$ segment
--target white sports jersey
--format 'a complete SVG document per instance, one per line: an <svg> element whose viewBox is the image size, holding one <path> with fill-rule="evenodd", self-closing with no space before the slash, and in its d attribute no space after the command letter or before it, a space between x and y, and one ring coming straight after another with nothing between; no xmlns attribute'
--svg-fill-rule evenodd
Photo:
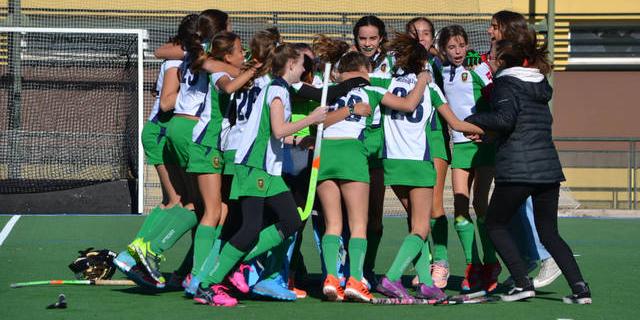
<svg viewBox="0 0 640 320"><path fill-rule="evenodd" d="M255 79L252 87L241 91L235 91L231 98L232 101L231 106L235 106L235 110L228 109L228 112L235 112L236 116L235 124L231 127L224 143L223 144L223 150L237 150L240 143L244 135L245 127L252 113L253 105L261 92L269 83L271 78L268 74ZM225 117L228 121L229 117L228 113Z"/></svg>
<svg viewBox="0 0 640 320"><path fill-rule="evenodd" d="M431 161L427 132L431 130L429 125L436 109L446 102L445 98L439 88L431 82L426 89L421 100L416 108L413 112L409 113L394 110L388 107L383 106L383 112L384 142L382 158L393 159L418 160ZM400 97L406 97L415 86L417 82L417 77L414 73L396 77L391 82L388 91Z"/></svg>
<svg viewBox="0 0 640 320"><path fill-rule="evenodd" d="M156 85L155 90L157 94L151 113L148 120L155 123L158 119L157 118L160 112L160 97L163 85L164 79L164 75L168 70L172 68L177 68L181 66L182 60L165 60L162 64L156 81Z"/></svg>
<svg viewBox="0 0 640 320"><path fill-rule="evenodd" d="M174 113L195 116L200 116L204 109L205 105L205 101L209 88L208 73L205 71L200 71L194 74L190 69L192 63L192 59L188 53L180 67L180 90L176 102Z"/></svg>
<svg viewBox="0 0 640 320"><path fill-rule="evenodd" d="M280 176L282 171L283 151L283 139L277 139L271 134L270 111L270 106L273 100L279 98L282 102L284 106L284 120L288 122L291 116L291 108L289 88L289 84L282 78L276 78L263 90L260 93L253 105L253 109L245 128L244 134L238 146L235 159L235 163L241 164L252 167L261 168L271 175Z"/></svg>
<svg viewBox="0 0 640 320"><path fill-rule="evenodd" d="M347 118L324 129L323 134L323 138L350 138L364 140L364 129L368 126L372 125L372 118L355 115L350 115ZM369 104L372 109L379 109L379 105L386 91L386 90L377 87L367 86L363 88L358 87L353 89L346 95L340 98L332 105L328 106L328 111L334 111L341 108L361 102Z"/></svg>
<svg viewBox="0 0 640 320"><path fill-rule="evenodd" d="M452 110L459 120L463 120L467 117L479 111L477 109L482 103L486 104L485 100L481 100L481 90L492 82L491 77L491 72L486 64L480 64L473 70L467 70L461 66L447 65L443 67L442 72L444 87L444 93ZM452 130L452 138L454 143L458 143L472 141L465 137L462 133Z"/></svg>
<svg viewBox="0 0 640 320"><path fill-rule="evenodd" d="M224 77L231 78L229 74L225 72L217 72L209 75L210 91L206 96L204 109L194 127L192 134L192 141L198 143L202 143L208 130L212 130L216 131L216 140L218 140L219 132L225 130L225 123L222 118L223 112L220 110L226 110L228 102L228 95L220 90L217 84L218 80ZM205 145L219 148L220 145L220 141L207 141ZM217 123L212 123L211 125L217 128L209 128L209 127L212 120ZM228 129L228 120L226 126ZM216 107L216 111L212 109ZM222 124L222 129L219 128Z"/></svg>

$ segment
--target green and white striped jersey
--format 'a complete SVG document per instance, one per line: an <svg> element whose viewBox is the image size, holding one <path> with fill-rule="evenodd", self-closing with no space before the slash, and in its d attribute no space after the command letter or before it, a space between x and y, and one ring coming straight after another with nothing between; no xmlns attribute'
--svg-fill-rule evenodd
<svg viewBox="0 0 640 320"><path fill-rule="evenodd" d="M280 176L282 171L283 150L283 139L278 139L274 138L271 131L270 114L270 105L276 99L280 99L284 106L284 117L285 121L289 121L291 116L291 108L289 88L289 84L282 78L275 78L260 93L253 105L253 109L247 123L236 152L235 163L262 169L268 173L275 176Z"/></svg>
<svg viewBox="0 0 640 320"><path fill-rule="evenodd" d="M437 85L430 83L426 89L421 100L415 110L410 113L401 112L382 105L384 136L384 143L382 151L382 158L390 159L419 160L431 161L430 151L427 131L431 131L430 124L432 119L437 108L447 102ZM417 82L417 76L412 73L392 78L388 86L388 91L400 97L406 97L410 91L414 89Z"/></svg>
<svg viewBox="0 0 640 320"><path fill-rule="evenodd" d="M217 83L221 78L226 77L231 78L227 72L217 72L209 75L209 82L210 84L209 93L206 98L203 112L201 113L197 123L194 127L192 135L192 140L196 143L215 148L220 150L222 143L222 133L230 127L228 120L224 118L228 108L230 96L222 91L218 86Z"/></svg>
<svg viewBox="0 0 640 320"><path fill-rule="evenodd" d="M155 90L156 94L156 98L149 117L148 120L154 123L157 123L162 120L159 118L164 118L163 113L160 109L160 97L162 89L164 82L164 76L167 71L172 68L179 68L182 63L182 60L165 60L162 64L156 81L156 85Z"/></svg>
<svg viewBox="0 0 640 320"><path fill-rule="evenodd" d="M351 115L343 120L330 126L323 131L323 138L350 138L364 140L364 128L371 126L374 119L371 117L367 117L355 115ZM367 86L362 88L358 87L353 89L346 95L340 98L332 105L328 106L329 111L334 111L338 109L359 103L366 103L370 105L372 109L372 114L374 109L379 109L379 105L386 91L381 88L371 86Z"/></svg>
<svg viewBox="0 0 640 320"><path fill-rule="evenodd" d="M485 111L489 109L488 104L482 97L481 90L492 82L491 77L491 72L486 64L480 64L473 70L466 70L463 66L445 65L442 70L444 86L443 90L446 97L452 110L459 120L463 120L467 117L480 111ZM454 143L466 142L471 141L465 137L462 133L452 130L452 138Z"/></svg>
<svg viewBox="0 0 640 320"><path fill-rule="evenodd" d="M234 92L230 98L235 102L231 105L235 106L235 110L228 109L228 112L235 112L235 124L231 127L223 145L223 150L237 150L240 143L243 138L246 125L252 113L254 104L261 92L271 81L271 77L267 74L255 79L251 88L246 89ZM224 117L228 120L230 115L228 114Z"/></svg>

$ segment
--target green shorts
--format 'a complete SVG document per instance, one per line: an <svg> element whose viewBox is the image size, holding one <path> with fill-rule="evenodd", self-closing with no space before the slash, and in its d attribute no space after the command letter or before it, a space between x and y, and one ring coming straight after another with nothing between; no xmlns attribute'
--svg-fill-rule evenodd
<svg viewBox="0 0 640 320"><path fill-rule="evenodd" d="M318 181L331 179L357 181L368 183L370 182L369 174L369 170L365 148L363 143L356 139L341 139L337 140L325 139L322 142L320 160L320 166L318 174Z"/></svg>
<svg viewBox="0 0 640 320"><path fill-rule="evenodd" d="M449 162L450 159L450 152L449 148L448 141L446 141L442 132L443 131L427 131L428 139L430 150L431 158L439 158Z"/></svg>
<svg viewBox="0 0 640 320"><path fill-rule="evenodd" d="M148 121L144 124L141 137L147 164L154 165L159 165L164 164L163 153L166 142L166 129L158 124L150 121Z"/></svg>
<svg viewBox="0 0 640 320"><path fill-rule="evenodd" d="M374 128L369 128L365 129L365 135L364 144L367 156L367 159L370 169L382 168L382 161L380 157L382 153L383 141L384 140L383 129L382 127L378 127Z"/></svg>
<svg viewBox="0 0 640 320"><path fill-rule="evenodd" d="M479 143L471 142L464 142L462 143L454 143L453 147L451 168L467 169L485 166L495 166L495 154L496 152L494 144Z"/></svg>
<svg viewBox="0 0 640 320"><path fill-rule="evenodd" d="M199 144L193 143L190 147L189 157L187 169L186 171L191 173L212 174L222 174L225 164L222 152L217 149Z"/></svg>
<svg viewBox="0 0 640 320"><path fill-rule="evenodd" d="M188 164L191 145L194 144L192 140L192 135L193 129L197 122L197 120L188 119L183 117L176 117L174 116L169 123L167 129L167 148L173 158L175 163L184 168L187 168Z"/></svg>
<svg viewBox="0 0 640 320"><path fill-rule="evenodd" d="M236 150L227 150L223 152L224 165L224 169L223 174L226 175L232 175L232 177L235 173L235 165L236 167L235 160Z"/></svg>
<svg viewBox="0 0 640 320"><path fill-rule="evenodd" d="M384 159L382 160L384 171L384 181L387 186L395 185L417 187L432 187L435 185L436 177L436 172L432 161L413 160L391 159Z"/></svg>
<svg viewBox="0 0 640 320"><path fill-rule="evenodd" d="M230 199L236 200L243 196L270 197L285 192L289 191L289 190L282 177L271 175L264 170L243 165L236 164L235 169L235 173L233 177L230 194Z"/></svg>

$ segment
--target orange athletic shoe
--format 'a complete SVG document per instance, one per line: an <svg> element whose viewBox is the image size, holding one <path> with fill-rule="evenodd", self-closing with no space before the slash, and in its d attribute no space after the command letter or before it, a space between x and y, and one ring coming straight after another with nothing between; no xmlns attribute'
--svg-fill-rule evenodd
<svg viewBox="0 0 640 320"><path fill-rule="evenodd" d="M346 298L354 301L363 302L369 302L373 299L373 295L370 293L366 284L361 281L359 281L352 277L349 277L344 293Z"/></svg>
<svg viewBox="0 0 640 320"><path fill-rule="evenodd" d="M305 298L307 297L307 293L306 291L302 289L296 288L293 279L290 278L288 282L288 289L294 293L295 293L297 298L300 299Z"/></svg>
<svg viewBox="0 0 640 320"><path fill-rule="evenodd" d="M323 293L327 298L328 301L344 301L344 289L340 286L340 282L335 276L331 275L327 275L323 285Z"/></svg>

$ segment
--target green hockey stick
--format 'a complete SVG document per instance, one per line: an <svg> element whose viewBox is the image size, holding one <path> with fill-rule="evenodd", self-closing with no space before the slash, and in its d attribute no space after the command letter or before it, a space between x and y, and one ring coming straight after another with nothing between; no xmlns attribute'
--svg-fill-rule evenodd
<svg viewBox="0 0 640 320"><path fill-rule="evenodd" d="M310 177L308 193L304 209L298 207L298 212L303 222L310 216L314 204L315 198L319 167L320 167L320 160L321 144L324 126L321 122L318 126L315 142L314 152ZM323 83L323 87L321 99L321 106L326 106L327 95L328 91L328 81L330 76L331 66L330 62L325 64Z"/></svg>
<svg viewBox="0 0 640 320"><path fill-rule="evenodd" d="M18 288L31 286L52 285L84 285L107 286L134 286L136 285L133 281L129 280L45 280L41 281L36 281L13 283L9 286L12 288Z"/></svg>

